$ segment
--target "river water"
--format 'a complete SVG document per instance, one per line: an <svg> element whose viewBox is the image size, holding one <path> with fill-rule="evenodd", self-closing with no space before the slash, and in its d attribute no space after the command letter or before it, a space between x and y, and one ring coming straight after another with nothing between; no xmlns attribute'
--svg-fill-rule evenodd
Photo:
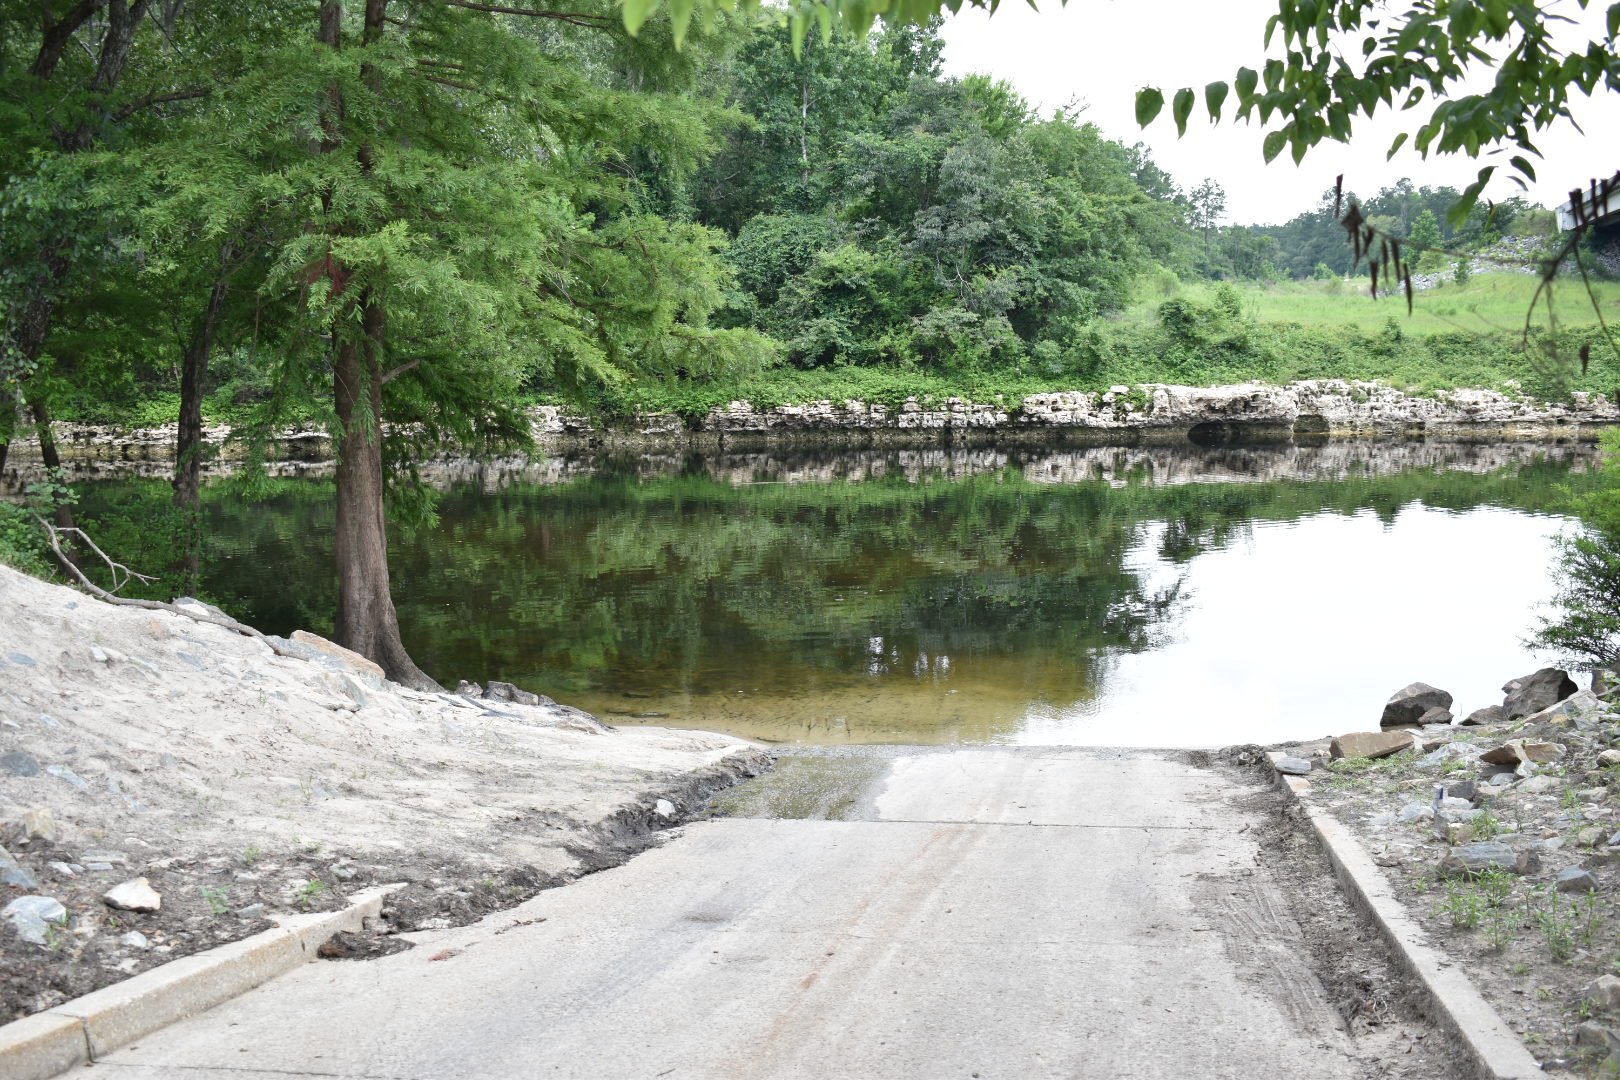
<svg viewBox="0 0 1620 1080"><path fill-rule="evenodd" d="M780 743L962 743L1184 746L1304 738L1375 726L1385 698L1414 679L1452 691L1459 713L1500 701L1499 684L1541 663L1522 643L1552 591L1550 548L1567 492L1592 486L1594 451L1579 447L1344 441L1317 446L1130 448L1038 451L938 450L826 454L550 460L527 466L440 465L429 471L441 491L439 524L393 537L394 589L406 641L420 664L441 681L500 678L580 706L609 720L713 729ZM276 497L247 506L212 488L206 591L267 632L330 628L330 482L317 476L285 481ZM154 481L125 478L88 484L87 507L138 497Z"/></svg>

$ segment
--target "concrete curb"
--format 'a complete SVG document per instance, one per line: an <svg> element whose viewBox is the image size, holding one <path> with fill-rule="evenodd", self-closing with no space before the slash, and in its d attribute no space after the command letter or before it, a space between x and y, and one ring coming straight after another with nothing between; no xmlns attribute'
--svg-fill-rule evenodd
<svg viewBox="0 0 1620 1080"><path fill-rule="evenodd" d="M87 1064L144 1035L215 1006L315 958L317 949L337 932L361 930L364 920L380 914L384 898L403 884L383 885L355 894L350 905L339 911L280 917L276 927L244 939L181 958L53 1008L0 1027L0 1075L10 1080L45 1080L76 1065Z"/></svg>
<svg viewBox="0 0 1620 1080"><path fill-rule="evenodd" d="M1312 786L1306 778L1273 772L1275 779L1305 816L1332 865L1341 888L1357 909L1367 916L1385 940L1404 970L1416 980L1430 1001L1435 1017L1453 1034L1470 1057L1479 1080L1529 1080L1547 1075L1516 1033L1506 1025L1494 1008L1484 999L1463 970L1427 943L1427 935L1401 902L1371 856L1344 824L1299 797Z"/></svg>

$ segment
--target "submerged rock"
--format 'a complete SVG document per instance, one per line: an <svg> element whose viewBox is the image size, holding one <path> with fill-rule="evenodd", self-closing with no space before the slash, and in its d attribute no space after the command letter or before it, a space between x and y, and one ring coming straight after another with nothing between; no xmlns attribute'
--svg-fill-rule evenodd
<svg viewBox="0 0 1620 1080"><path fill-rule="evenodd" d="M1394 693L1384 707L1380 723L1383 728L1420 724L1424 715L1434 709L1449 710L1453 700L1452 694L1421 682L1415 682Z"/></svg>

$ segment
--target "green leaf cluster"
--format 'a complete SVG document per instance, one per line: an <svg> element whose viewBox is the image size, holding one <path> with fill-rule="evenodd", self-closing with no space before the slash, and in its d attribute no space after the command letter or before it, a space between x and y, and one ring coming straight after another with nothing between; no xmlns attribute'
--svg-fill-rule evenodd
<svg viewBox="0 0 1620 1080"><path fill-rule="evenodd" d="M1205 96L1211 118L1218 121L1229 101L1231 118L1276 125L1265 137L1262 150L1268 163L1287 149L1296 163L1324 139L1347 143L1356 120L1383 111L1417 110L1427 118L1398 134L1389 150L1390 157L1409 141L1421 153L1458 153L1473 158L1505 146L1520 151L1509 156L1514 182L1535 181L1536 134L1559 121L1571 121L1570 103L1575 96L1620 91L1620 2L1608 5L1603 28L1582 47L1564 48L1555 34L1572 19L1549 5L1523 0L1432 0L1397 9L1369 0L1281 0L1265 27L1265 44L1272 53L1260 70L1240 66L1232 80L1208 84ZM1454 227L1466 221L1498 166L1488 164L1448 211ZM1164 92L1146 87L1137 94L1137 119L1145 126L1163 110ZM1190 87L1175 92L1173 114L1179 132L1184 132L1195 94ZM1468 80L1483 69L1495 73L1487 89L1471 90Z"/></svg>
<svg viewBox="0 0 1620 1080"><path fill-rule="evenodd" d="M741 48L731 69L733 102L752 117L699 178L694 202L699 218L735 231L728 257L741 288L726 315L732 325L755 328L781 342L789 362L799 367L892 365L926 371L1016 371L1041 364L1088 322L1127 303L1137 277L1183 244L1180 207L1137 182L1150 163L1064 112L1041 118L1008 85L982 77L947 79L938 74L939 39L932 27L812 41L797 55L781 40L762 35Z"/></svg>

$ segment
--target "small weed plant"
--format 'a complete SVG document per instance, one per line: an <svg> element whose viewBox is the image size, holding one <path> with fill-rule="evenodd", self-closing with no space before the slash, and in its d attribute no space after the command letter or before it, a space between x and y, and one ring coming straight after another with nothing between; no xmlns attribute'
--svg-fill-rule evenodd
<svg viewBox="0 0 1620 1080"><path fill-rule="evenodd" d="M1550 957L1558 963L1568 962L1574 955L1580 925L1575 903L1565 903L1557 890L1545 887L1531 889L1525 900L1533 923L1543 939Z"/></svg>
<svg viewBox="0 0 1620 1080"><path fill-rule="evenodd" d="M1483 896L1469 883L1458 881L1448 883L1446 897L1440 907L1454 927L1461 929L1472 929L1480 924L1485 917L1486 907Z"/></svg>

